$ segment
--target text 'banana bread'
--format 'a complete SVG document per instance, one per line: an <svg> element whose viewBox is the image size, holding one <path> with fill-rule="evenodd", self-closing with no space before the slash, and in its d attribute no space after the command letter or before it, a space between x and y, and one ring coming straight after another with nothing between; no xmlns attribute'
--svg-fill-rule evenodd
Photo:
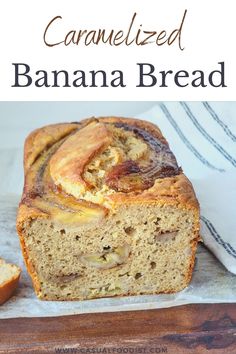
<svg viewBox="0 0 236 354"><path fill-rule="evenodd" d="M32 278L36 293L40 299L51 300L64 300L87 299L111 296L168 293L179 291L187 286L191 278L199 234L199 206L190 182L183 173L160 130L154 125L148 122L135 119L110 117L86 119L78 123L49 125L30 134L25 143L24 165L25 173L25 185L17 219L17 228L26 265Z"/></svg>

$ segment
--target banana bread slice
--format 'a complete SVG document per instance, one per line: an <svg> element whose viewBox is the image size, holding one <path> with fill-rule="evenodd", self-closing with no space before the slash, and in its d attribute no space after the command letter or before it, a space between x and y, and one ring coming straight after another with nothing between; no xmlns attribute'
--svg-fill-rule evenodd
<svg viewBox="0 0 236 354"><path fill-rule="evenodd" d="M149 122L128 118L106 117L86 119L78 123L52 125L36 130L26 139L24 156L25 184L17 219L17 228L26 265L31 276L36 293L40 299L51 300L66 300L87 299L111 296L168 293L178 292L187 286L191 278L199 235L199 206L190 182L183 173L160 130Z"/></svg>
<svg viewBox="0 0 236 354"><path fill-rule="evenodd" d="M1 305L9 299L13 294L18 285L21 272L21 269L17 266L13 264L7 263L6 263L4 259L0 258L0 305Z"/></svg>

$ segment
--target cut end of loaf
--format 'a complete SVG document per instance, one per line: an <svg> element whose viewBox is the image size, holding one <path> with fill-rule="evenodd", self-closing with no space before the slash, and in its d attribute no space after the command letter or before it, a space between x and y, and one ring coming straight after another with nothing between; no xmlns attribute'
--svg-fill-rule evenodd
<svg viewBox="0 0 236 354"><path fill-rule="evenodd" d="M25 242L28 254L29 263L37 275L37 285L36 290L39 297L46 300L78 300L114 296L167 293L173 293L181 290L187 286L191 277L199 231L195 227L195 212L168 206L131 206L121 206L116 214L107 218L105 223L96 226L80 228L75 231L67 226L62 228L48 220L39 219L32 221L25 236Z"/></svg>

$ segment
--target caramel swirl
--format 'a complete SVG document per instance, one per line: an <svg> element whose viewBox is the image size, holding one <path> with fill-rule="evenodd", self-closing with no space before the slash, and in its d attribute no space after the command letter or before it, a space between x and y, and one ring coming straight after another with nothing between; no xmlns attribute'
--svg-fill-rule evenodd
<svg viewBox="0 0 236 354"><path fill-rule="evenodd" d="M69 223L71 225L75 224L78 225L84 225L93 222L98 222L103 219L107 212L105 208L85 201L77 199L72 196L65 193L56 186L53 181L50 174L49 162L59 148L66 139L61 139L41 154L30 168L26 176L26 186L22 201L23 204L34 207L48 215L59 224Z"/></svg>
<svg viewBox="0 0 236 354"><path fill-rule="evenodd" d="M126 193L139 193L153 186L156 179L170 177L180 174L181 170L178 166L174 156L165 140L161 140L145 129L128 123L105 122L92 119L79 126L74 126L72 132L67 126L68 133L65 137L61 132L63 130L60 125L60 133L57 140L54 138L50 140L51 144L45 144L44 150L40 152L37 158L33 160L26 173L26 185L22 203L37 208L53 219L60 223L82 224L82 225L101 220L107 215L111 200L110 195L117 192Z"/></svg>
<svg viewBox="0 0 236 354"><path fill-rule="evenodd" d="M115 126L132 132L147 143L151 149L149 162L144 166L142 166L136 162L132 161L126 161L113 167L107 174L106 179L107 185L119 192L128 192L142 190L152 187L156 179L159 178L171 177L179 174L181 170L178 165L175 157L169 148L169 146L150 134L148 131L125 123L116 123Z"/></svg>

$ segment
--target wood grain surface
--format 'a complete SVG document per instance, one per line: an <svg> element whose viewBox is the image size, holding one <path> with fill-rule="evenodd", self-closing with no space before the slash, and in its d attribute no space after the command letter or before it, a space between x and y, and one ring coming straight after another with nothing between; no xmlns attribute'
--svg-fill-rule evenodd
<svg viewBox="0 0 236 354"><path fill-rule="evenodd" d="M143 354L174 353L178 354L191 353L225 353L236 353L236 304L207 304L205 305L189 305L165 309L129 312L86 314L71 316L40 318L21 318L0 320L0 353L70 353L93 354L99 353L118 354Z"/></svg>

